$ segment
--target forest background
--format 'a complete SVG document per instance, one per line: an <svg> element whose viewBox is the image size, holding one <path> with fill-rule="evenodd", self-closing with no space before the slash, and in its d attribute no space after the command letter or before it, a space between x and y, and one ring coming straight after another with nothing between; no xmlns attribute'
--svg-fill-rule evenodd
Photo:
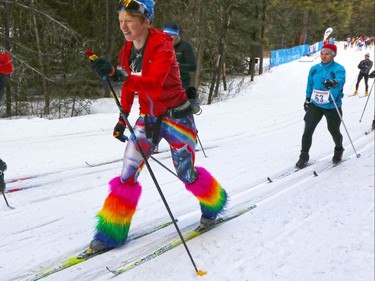
<svg viewBox="0 0 375 281"><path fill-rule="evenodd" d="M69 117L89 113L90 104L93 99L110 96L108 91L92 70L85 54L85 49L91 49L99 55L107 57L116 65L118 52L124 42L123 36L118 26L117 1L95 0L0 0L0 52L5 52L11 55L14 71L8 80L4 99L0 102L3 109L2 117L23 116L37 116L47 118L56 118ZM206 102L210 103L215 99L220 98L219 85L221 81L224 85L230 82L231 76L249 75L250 57L254 57L254 49L262 49L262 56L266 57L271 50L284 49L303 44L312 44L321 40L327 27L332 27L335 32L331 35L338 40L344 40L348 37L365 36L374 36L374 18L375 10L373 0L310 1L280 0L224 0L171 0L167 1L156 1L153 26L160 28L171 19L179 24L182 38L190 42L194 49L197 62L197 70L193 76L194 85L209 98Z"/></svg>

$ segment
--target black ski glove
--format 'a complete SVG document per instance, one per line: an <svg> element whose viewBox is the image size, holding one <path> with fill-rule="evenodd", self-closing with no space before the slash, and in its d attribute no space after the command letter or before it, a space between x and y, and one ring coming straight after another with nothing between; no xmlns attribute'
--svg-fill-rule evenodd
<svg viewBox="0 0 375 281"><path fill-rule="evenodd" d="M333 87L335 87L339 84L338 83L336 80L332 80L326 79L326 81L325 79L323 83L322 83L325 88L329 89Z"/></svg>
<svg viewBox="0 0 375 281"><path fill-rule="evenodd" d="M105 58L101 57L97 59L92 61L92 67L96 72L101 79L106 79L106 77L111 77L114 81L119 82L123 82L127 79L128 75L128 74L125 70L121 68L115 69L111 63Z"/></svg>
<svg viewBox="0 0 375 281"><path fill-rule="evenodd" d="M191 100L195 100L198 96L197 91L195 87L188 87L186 90L186 94L188 99Z"/></svg>
<svg viewBox="0 0 375 281"><path fill-rule="evenodd" d="M122 117L122 116L120 116L118 121L115 127L114 126L113 136L122 142L125 142L127 139L125 135L124 137L124 133L126 126L125 122Z"/></svg>
<svg viewBox="0 0 375 281"><path fill-rule="evenodd" d="M113 76L114 76L115 72L115 69L109 61L103 57L101 57L97 59L92 61L92 67L96 72L100 78L105 79L104 77Z"/></svg>
<svg viewBox="0 0 375 281"><path fill-rule="evenodd" d="M188 87L186 90L186 94L189 101L191 105L193 115L194 114L195 114L199 115L201 112L202 111L200 107L197 90L196 89L195 87Z"/></svg>
<svg viewBox="0 0 375 281"><path fill-rule="evenodd" d="M306 113L308 109L310 104L310 98L306 98L306 99L303 106L304 106L304 109Z"/></svg>
<svg viewBox="0 0 375 281"><path fill-rule="evenodd" d="M122 68L118 67L115 71L115 73L113 77L112 77L115 82L124 82L128 77L128 73Z"/></svg>

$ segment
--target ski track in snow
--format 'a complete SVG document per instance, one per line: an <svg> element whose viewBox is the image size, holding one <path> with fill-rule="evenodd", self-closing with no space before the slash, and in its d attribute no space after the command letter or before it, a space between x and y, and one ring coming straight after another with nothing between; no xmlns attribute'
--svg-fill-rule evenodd
<svg viewBox="0 0 375 281"><path fill-rule="evenodd" d="M205 167L218 178L230 195L229 207L246 202L259 205L256 209L189 242L188 245L199 267L208 272L204 280L274 280L367 281L375 272L370 268L374 259L374 183L374 135L365 136L364 132L372 121L373 103L369 103L362 123L358 123L365 99L344 98L344 119L357 151L363 155L357 160L343 127L345 151L344 156L350 156L349 160L314 177L312 171L332 157L333 145L323 117L314 135L313 145L310 152L311 160L322 160L316 164L271 183L266 180L293 165L298 158L303 127L303 100L307 73L312 63L293 62L276 68L257 77L253 83L233 99L204 107L204 114L195 118L203 146L218 146L207 150L207 159L201 151L196 153L196 165ZM84 162L97 163L120 158L123 153L123 145L111 137L112 128L118 115L114 110L111 114L97 114L65 120L0 120L0 126L6 125L7 138L0 137L2 157L7 163L6 180L40 174L40 176L6 184L8 189L36 185L32 188L6 194L8 200L16 209L11 211L1 202L0 209L0 252L0 280L21 280L76 254L86 247L93 235L96 213L100 209L107 194L107 182L121 171L121 162L90 168ZM177 236L172 225L153 234L128 243L122 247L50 276L42 280L112 280L113 276L104 267L113 268L156 249ZM198 280L182 246L115 278L121 280ZM190 215L189 221L198 221L200 216L196 200L184 188L183 184L151 159L151 165L176 218ZM140 175L143 192L130 232L169 218L147 170ZM345 54L342 47L336 60L347 68L346 93L351 93L351 81L356 78L356 67L363 54L352 50ZM154 157L173 170L171 159L163 159L164 153ZM26 131L31 137L20 138L16 131ZM132 123L134 123L138 106L133 106ZM52 123L60 127L54 131ZM161 143L160 148L166 148L166 143Z"/></svg>

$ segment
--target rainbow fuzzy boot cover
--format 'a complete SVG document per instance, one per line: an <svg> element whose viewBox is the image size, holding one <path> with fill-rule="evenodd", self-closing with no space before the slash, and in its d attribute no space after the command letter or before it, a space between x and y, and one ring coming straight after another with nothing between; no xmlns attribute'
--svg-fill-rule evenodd
<svg viewBox="0 0 375 281"><path fill-rule="evenodd" d="M96 233L94 237L95 240L99 240L106 244L107 246L112 248L117 247L123 244L127 238L133 214L135 213L136 207L141 194L141 185L137 182L133 185L122 183L120 177L115 177L109 182L110 192L105 201L102 210L97 214L98 222L96 228Z"/></svg>
<svg viewBox="0 0 375 281"><path fill-rule="evenodd" d="M198 173L196 181L192 183L185 183L186 189L188 190L196 196L200 203L201 210L204 217L216 217L219 213L223 212L225 206L227 201L227 194L226 192L212 175L208 171L201 167L195 167Z"/></svg>

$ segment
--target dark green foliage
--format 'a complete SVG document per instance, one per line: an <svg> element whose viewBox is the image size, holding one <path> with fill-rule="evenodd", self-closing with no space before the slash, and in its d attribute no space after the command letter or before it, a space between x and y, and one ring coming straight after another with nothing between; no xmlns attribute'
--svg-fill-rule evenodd
<svg viewBox="0 0 375 281"><path fill-rule="evenodd" d="M89 49L108 58L113 64L117 64L117 54L124 40L118 26L117 0L20 0L16 1L0 0L0 50L11 54L15 72L10 76L5 102L7 116L22 114L21 104L38 101L43 104L40 115L47 116L57 100L80 99L102 97L108 94L91 68L84 52ZM212 0L172 0L166 1L156 0L154 26L161 29L168 20L176 21L180 25L181 36L192 44L197 57L197 71L194 77L195 85L217 86L221 79L225 65L226 73L241 74L248 73L249 60L251 48L254 44L262 44L265 54L272 49L288 48L305 43L310 44L322 40L325 28L332 27L334 31L332 36L339 40L343 40L349 36L374 36L374 0L308 0L304 1L292 0L238 0L234 1Z"/></svg>

